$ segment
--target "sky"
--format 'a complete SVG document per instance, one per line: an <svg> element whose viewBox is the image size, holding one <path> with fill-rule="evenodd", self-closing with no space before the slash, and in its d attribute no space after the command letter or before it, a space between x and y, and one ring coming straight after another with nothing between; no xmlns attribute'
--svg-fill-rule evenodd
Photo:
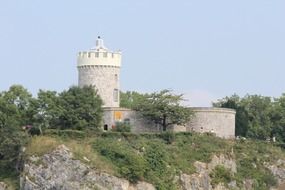
<svg viewBox="0 0 285 190"><path fill-rule="evenodd" d="M141 1L125 0L106 0L102 1L92 0L50 0L46 1L34 0L2 0L0 4L0 91L7 90L12 84L21 84L36 96L39 89L61 91L77 84L78 75L76 65L76 59L78 51L87 50L94 46L97 35L103 38L106 46L111 50L121 50L123 55L121 73L121 90L128 91L151 92L169 88L176 93L183 93L188 100L185 104L192 106L210 106L212 102L235 93L241 96L248 94L257 94L278 97L285 91L285 0L279 0L187 0L145 0Z"/></svg>

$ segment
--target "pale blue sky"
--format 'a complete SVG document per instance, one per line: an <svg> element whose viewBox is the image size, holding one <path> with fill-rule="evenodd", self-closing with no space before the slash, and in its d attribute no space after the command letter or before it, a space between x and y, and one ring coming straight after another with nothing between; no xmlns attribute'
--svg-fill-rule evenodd
<svg viewBox="0 0 285 190"><path fill-rule="evenodd" d="M121 85L123 90L134 90L142 92L156 91L167 88L183 93L190 99L190 105L199 106L208 106L212 100L236 93L242 96L247 93L274 96L280 96L285 90L285 0L279 0L174 0L146 0L142 1L124 0L107 0L101 1L89 0L50 0L46 1L34 0L10 0L0 2L0 90L6 90L11 84L22 84L34 94L40 89L56 90L60 91L77 84L76 55L78 51L88 49L93 46L98 35L102 36L108 48L114 50L120 49L123 53L123 65L121 73Z"/></svg>

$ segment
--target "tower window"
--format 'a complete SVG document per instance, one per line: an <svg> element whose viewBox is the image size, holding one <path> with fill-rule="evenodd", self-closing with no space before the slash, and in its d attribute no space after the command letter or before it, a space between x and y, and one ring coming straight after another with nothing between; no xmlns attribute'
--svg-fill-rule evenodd
<svg viewBox="0 0 285 190"><path fill-rule="evenodd" d="M114 102L118 102L119 96L118 98L119 95L119 93L118 89L114 89L113 96Z"/></svg>
<svg viewBox="0 0 285 190"><path fill-rule="evenodd" d="M104 52L103 57L107 58L105 57L107 57L107 52Z"/></svg>
<svg viewBox="0 0 285 190"><path fill-rule="evenodd" d="M99 52L96 52L95 55L95 57L99 57Z"/></svg>
<svg viewBox="0 0 285 190"><path fill-rule="evenodd" d="M118 81L118 74L115 74L114 78L115 76L115 81Z"/></svg>

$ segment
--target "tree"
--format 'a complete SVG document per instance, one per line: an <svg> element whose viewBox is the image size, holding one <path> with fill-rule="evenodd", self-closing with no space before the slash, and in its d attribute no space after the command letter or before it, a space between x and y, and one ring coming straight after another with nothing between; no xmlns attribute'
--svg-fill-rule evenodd
<svg viewBox="0 0 285 190"><path fill-rule="evenodd" d="M241 105L241 98L237 95L235 94L230 97L226 97L222 99L218 100L218 102L214 103L213 104L214 107L229 108L234 109L236 110L235 125L235 132L236 136L247 136L247 133L249 125L248 113L243 105Z"/></svg>
<svg viewBox="0 0 285 190"><path fill-rule="evenodd" d="M222 107L236 109L236 135L246 136L248 137L260 139L265 139L271 136L273 126L272 119L273 103L270 97L266 97L258 95L248 95L242 98L236 95L232 95L234 96L224 98L213 104L216 107Z"/></svg>
<svg viewBox="0 0 285 190"><path fill-rule="evenodd" d="M60 117L62 113L63 109L61 105L60 104L60 99L56 91L45 91L41 90L38 92L37 103L37 108L36 123L41 126L45 128L55 128L59 126L60 124Z"/></svg>
<svg viewBox="0 0 285 190"><path fill-rule="evenodd" d="M10 123L12 122L14 126L17 125L23 126L24 125L30 124L33 122L34 114L36 114L35 105L35 100L32 96L23 86L19 85L14 85L10 87L8 91L5 91L1 93L0 107L0 125L4 126L7 125L7 122Z"/></svg>
<svg viewBox="0 0 285 190"><path fill-rule="evenodd" d="M282 141L285 142L285 94L281 94L283 95L279 98L275 99L271 113L270 111L271 116L271 120L273 124L272 135L273 136L275 136L278 141Z"/></svg>
<svg viewBox="0 0 285 190"><path fill-rule="evenodd" d="M33 115L31 103L33 99L30 93L20 85L12 85L9 90L0 93L0 155L0 179L4 175L8 176L8 174L18 174L17 169L19 158L19 154L21 150L21 146L25 143L27 138L26 133L23 132L21 126L27 124Z"/></svg>
<svg viewBox="0 0 285 190"><path fill-rule="evenodd" d="M272 130L273 124L271 121L270 114L272 110L272 106L273 104L271 98L269 97L257 95L246 95L241 101L241 105L244 106L248 114L249 123L248 127L247 136L250 137L260 139L265 139L271 136L271 132Z"/></svg>
<svg viewBox="0 0 285 190"><path fill-rule="evenodd" d="M157 124L162 126L164 131L170 126L175 124L179 125L183 125L187 123L190 119L192 114L192 111L188 108L181 106L180 103L183 99L182 98L183 95L175 95L170 92L172 91L166 90L162 90L161 92L155 93L147 94L140 96L139 100L133 108L134 109L138 111L147 119Z"/></svg>
<svg viewBox="0 0 285 190"><path fill-rule="evenodd" d="M125 93L121 91L120 94L120 107L128 108L131 109L135 109L141 101L145 98L144 94L141 94L137 92L133 91L129 91L125 92Z"/></svg>
<svg viewBox="0 0 285 190"><path fill-rule="evenodd" d="M91 128L98 128L101 126L102 114L103 113L102 108L102 100L98 95L96 90L91 86L86 86L82 88L76 87L72 87L67 90L59 94L59 103L60 107L59 120L59 124L62 129L70 128L81 129L88 127Z"/></svg>

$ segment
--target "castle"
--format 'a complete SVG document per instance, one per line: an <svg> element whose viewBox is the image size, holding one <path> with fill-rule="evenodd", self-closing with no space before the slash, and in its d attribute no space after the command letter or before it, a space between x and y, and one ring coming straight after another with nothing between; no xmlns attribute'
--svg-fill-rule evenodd
<svg viewBox="0 0 285 190"><path fill-rule="evenodd" d="M108 131L114 126L116 122L123 122L128 123L132 126L131 131L135 133L150 132L158 132L162 130L160 126L155 125L141 116L140 114L133 110L119 107L120 103L120 77L121 59L122 53L119 51L114 52L109 50L105 47L102 39L99 36L96 42L96 46L88 51L83 51L78 53L77 61L78 75L78 84L80 88L86 85L91 85L95 87L103 101L103 108L104 112L103 121L103 130ZM235 138L235 110L223 108L201 107L193 107L191 108L194 112L194 116L189 123L184 126L172 126L171 130L176 132L181 131L209 132L214 133L218 136L224 138Z"/></svg>

